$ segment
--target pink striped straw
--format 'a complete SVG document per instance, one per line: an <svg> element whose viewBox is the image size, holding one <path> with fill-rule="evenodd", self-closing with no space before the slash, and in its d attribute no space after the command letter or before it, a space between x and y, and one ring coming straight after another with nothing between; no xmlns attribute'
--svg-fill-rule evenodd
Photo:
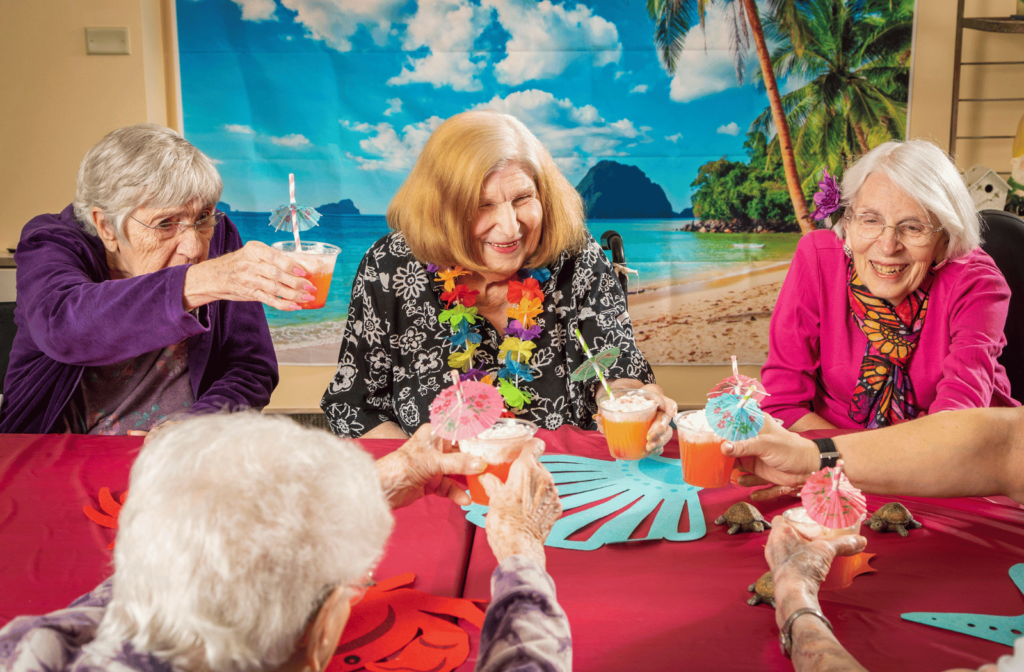
<svg viewBox="0 0 1024 672"><path fill-rule="evenodd" d="M290 205L292 206L290 210L293 229L293 233L295 242L295 251L300 253L302 249L300 241L299 231L297 223L297 214L295 192L295 183L294 174L289 173L289 185Z"/></svg>

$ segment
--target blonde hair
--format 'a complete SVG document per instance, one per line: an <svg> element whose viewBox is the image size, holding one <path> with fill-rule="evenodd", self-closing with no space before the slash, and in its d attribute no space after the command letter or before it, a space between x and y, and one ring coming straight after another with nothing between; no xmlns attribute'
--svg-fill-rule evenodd
<svg viewBox="0 0 1024 672"><path fill-rule="evenodd" d="M848 209L869 175L876 172L884 174L896 185L917 202L938 222L938 228L950 237L944 258L957 259L979 247L981 243L981 221L963 179L948 155L936 145L926 140L915 139L904 142L890 141L877 146L859 159L845 172L841 187L841 204ZM845 236L844 219L840 217L833 229L842 240Z"/></svg>
<svg viewBox="0 0 1024 672"><path fill-rule="evenodd" d="M543 210L540 242L524 265L533 268L551 265L563 251L580 252L586 244L585 212L581 197L561 173L547 149L518 118L491 110L462 112L446 120L432 133L409 175L390 203L386 216L390 228L403 234L413 255L421 262L442 265L457 264L476 272L486 271L472 242L481 186L488 176L512 163L519 164L532 175Z"/></svg>

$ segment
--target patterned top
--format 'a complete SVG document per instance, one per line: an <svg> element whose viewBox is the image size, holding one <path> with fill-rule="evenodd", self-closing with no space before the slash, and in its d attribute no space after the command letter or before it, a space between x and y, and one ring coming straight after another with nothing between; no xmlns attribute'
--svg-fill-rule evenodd
<svg viewBox="0 0 1024 672"><path fill-rule="evenodd" d="M62 418L67 432L79 434L124 435L130 430L148 431L169 418L185 412L195 401L189 378L187 340L177 344L111 365L85 367L80 383L64 411Z"/></svg>
<svg viewBox="0 0 1024 672"><path fill-rule="evenodd" d="M401 233L392 233L377 241L364 256L353 283L349 314L339 355L338 369L321 402L335 434L355 438L384 422L395 422L409 435L429 420L429 406L440 390L450 385L448 356L454 349L446 338L450 329L437 320L444 306L439 296L443 290L423 264L413 257ZM572 382L568 377L586 358L572 334L578 328L594 353L612 345L620 348L620 356L609 366L609 379L629 378L653 384L654 374L635 343L624 294L603 251L591 236L587 245L577 256L564 252L550 268L551 277L541 285L546 299L536 323L543 327L530 361L535 380L520 385L534 396L518 416L551 430L565 424L596 430L594 393L598 381ZM478 321L482 341L476 352L473 366L495 373L501 336L486 319Z"/></svg>
<svg viewBox="0 0 1024 672"><path fill-rule="evenodd" d="M475 669L479 672L567 672L571 671L571 640L568 619L556 600L554 584L550 576L533 561L523 556L510 556L500 564L492 576L492 602L487 611L481 632L480 651ZM25 616L14 619L0 630L0 669L17 672L173 672L170 665L149 654L137 652L129 642L112 651L104 651L88 646L93 640L112 596L112 580L108 579L91 592L72 603L68 608L43 616Z"/></svg>

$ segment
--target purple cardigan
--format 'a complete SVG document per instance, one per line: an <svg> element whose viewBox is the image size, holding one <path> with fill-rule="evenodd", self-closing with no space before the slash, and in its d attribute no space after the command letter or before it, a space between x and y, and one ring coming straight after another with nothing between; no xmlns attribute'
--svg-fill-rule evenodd
<svg viewBox="0 0 1024 672"><path fill-rule="evenodd" d="M4 384L3 406L0 410L0 433L51 433L81 378L84 367L116 363L187 340L189 373L195 400L189 414L266 405L278 381L277 361L261 303L216 301L191 314L181 306L187 264L128 279L110 281L105 248L99 238L84 232L69 205L62 213L36 216L24 227L15 256L17 271L16 335ZM209 256L213 258L240 248L242 243L235 225L227 219L214 230Z"/></svg>
<svg viewBox="0 0 1024 672"><path fill-rule="evenodd" d="M764 410L788 427L812 410L838 428L859 427L847 414L867 341L851 313L847 293L847 259L835 234L824 229L806 234L799 243L775 307L770 326L769 356L762 370L762 379L770 395L763 403ZM909 371L919 409L930 414L946 410L995 406L1020 406L1010 395L1010 385L1004 368L996 361L1006 343L1004 330L1011 293L1001 273L986 252L976 249L963 257L937 266L930 294L928 312L917 348L910 363Z"/></svg>

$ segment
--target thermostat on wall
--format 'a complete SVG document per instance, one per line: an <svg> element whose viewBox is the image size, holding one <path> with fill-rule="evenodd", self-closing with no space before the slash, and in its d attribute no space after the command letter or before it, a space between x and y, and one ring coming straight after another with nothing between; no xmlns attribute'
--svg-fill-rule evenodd
<svg viewBox="0 0 1024 672"><path fill-rule="evenodd" d="M85 27L86 37L87 54L94 55L129 55L129 40L127 27Z"/></svg>

